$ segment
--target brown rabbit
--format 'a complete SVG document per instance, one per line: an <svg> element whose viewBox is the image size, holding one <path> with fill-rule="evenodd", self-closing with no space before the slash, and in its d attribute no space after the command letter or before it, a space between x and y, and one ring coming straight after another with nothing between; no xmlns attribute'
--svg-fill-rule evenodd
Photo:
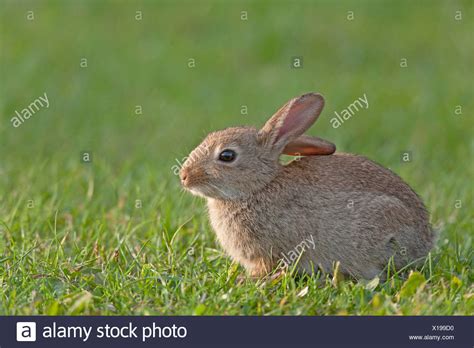
<svg viewBox="0 0 474 348"><path fill-rule="evenodd" d="M335 262L339 260L341 273L360 278L371 278L381 273L393 255L394 265L399 269L426 256L433 244L434 236L429 224L427 211L417 194L393 172L361 156L335 152L335 146L328 141L303 134L317 119L324 105L324 99L320 94L310 93L291 100L275 113L260 130L248 127L235 127L212 133L189 155L180 172L182 184L188 190L207 199L211 223L222 246L229 255L240 263L254 276L266 275L280 262L296 265L299 271L310 272L318 268L330 273ZM281 154L306 156L283 166L279 160Z"/></svg>

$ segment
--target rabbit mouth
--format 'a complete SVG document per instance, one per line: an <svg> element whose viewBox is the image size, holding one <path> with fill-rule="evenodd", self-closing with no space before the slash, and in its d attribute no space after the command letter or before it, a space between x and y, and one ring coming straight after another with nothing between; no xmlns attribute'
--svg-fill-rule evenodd
<svg viewBox="0 0 474 348"><path fill-rule="evenodd" d="M194 185L185 187L185 189L192 193L194 195L206 198L222 199L229 200L235 199L236 195L231 192L227 192L215 185L210 183L206 183L205 185Z"/></svg>
<svg viewBox="0 0 474 348"><path fill-rule="evenodd" d="M184 189L188 191L194 195L206 198L212 196L212 189L204 185L197 183L188 183L182 185Z"/></svg>
<svg viewBox="0 0 474 348"><path fill-rule="evenodd" d="M194 195L199 196L205 198L209 197L203 192L202 188L197 187L193 187L191 188L185 188Z"/></svg>

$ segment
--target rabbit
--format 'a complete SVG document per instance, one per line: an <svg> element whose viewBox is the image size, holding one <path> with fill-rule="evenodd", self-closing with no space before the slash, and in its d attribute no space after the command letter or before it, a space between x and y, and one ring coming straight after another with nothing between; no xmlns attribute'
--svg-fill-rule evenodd
<svg viewBox="0 0 474 348"><path fill-rule="evenodd" d="M383 277L390 260L397 269L420 262L432 248L434 239L426 208L417 194L398 176L391 171L360 155L335 152L335 145L323 139L302 134L316 121L324 106L324 99L320 94L308 93L292 99L277 111L260 130L250 127L234 127L211 133L204 140L186 159L179 173L182 186L193 194L206 198L211 225L221 246L231 258L241 264L252 277L262 277L268 274L279 264L295 267L298 273L310 273L318 270L331 274L337 261L341 274L356 278L371 279L377 276ZM287 165L280 164L281 154L299 156Z"/></svg>

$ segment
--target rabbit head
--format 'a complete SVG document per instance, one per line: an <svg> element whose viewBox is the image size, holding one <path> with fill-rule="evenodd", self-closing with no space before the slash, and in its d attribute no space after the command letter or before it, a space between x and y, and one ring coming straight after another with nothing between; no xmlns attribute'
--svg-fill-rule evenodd
<svg viewBox="0 0 474 348"><path fill-rule="evenodd" d="M235 127L229 128L209 134L199 146L191 152L180 171L180 177L183 186L194 194L210 198L229 200L241 199L261 189L277 176L281 167L279 160L281 154L306 156L311 155L329 155L335 151L335 146L328 141L315 137L308 136L303 134L316 120L321 112L324 105L324 99L320 94L310 93L292 99L283 106L270 118L260 130L249 127Z"/></svg>

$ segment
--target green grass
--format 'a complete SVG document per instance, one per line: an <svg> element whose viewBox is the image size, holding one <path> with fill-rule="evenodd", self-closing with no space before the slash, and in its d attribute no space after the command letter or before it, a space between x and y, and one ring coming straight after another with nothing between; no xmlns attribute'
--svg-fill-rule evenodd
<svg viewBox="0 0 474 348"><path fill-rule="evenodd" d="M228 314L287 315L376 314L465 315L474 313L473 258L473 81L473 1L396 1L291 2L281 1L271 6L263 2L243 1L160 2L96 1L1 1L1 27L0 92L0 314ZM430 211L433 225L439 232L438 241L424 267L411 275L394 274L385 282L335 281L319 274L297 278L287 275L277 280L248 281L236 286L236 278L245 272L227 258L218 245L207 219L204 202L183 192L171 168L211 131L233 125L260 125L287 99L307 91L318 91L326 95L326 109L310 133L335 141L339 151L361 153L399 173L422 197ZM51 107L39 111L17 129L9 122L13 115L46 91ZM334 130L330 118L366 92L371 105ZM290 69L290 58L303 55L303 69ZM80 151L92 151L93 163L81 163ZM413 161L405 164L400 160L403 151L412 151ZM28 10L34 10L35 21L25 20ZM197 60L194 70L187 67L189 57ZM143 21L134 20L137 9L143 12ZM241 11L248 11L248 21L240 21ZM463 21L454 21L457 10L462 11ZM134 115L137 104L143 107L143 115ZM88 68L80 68L81 57L88 60ZM354 11L355 20L347 21L347 11ZM240 115L241 105L248 106L248 115ZM408 68L399 67L402 58L407 58ZM459 104L463 114L454 113Z"/></svg>

